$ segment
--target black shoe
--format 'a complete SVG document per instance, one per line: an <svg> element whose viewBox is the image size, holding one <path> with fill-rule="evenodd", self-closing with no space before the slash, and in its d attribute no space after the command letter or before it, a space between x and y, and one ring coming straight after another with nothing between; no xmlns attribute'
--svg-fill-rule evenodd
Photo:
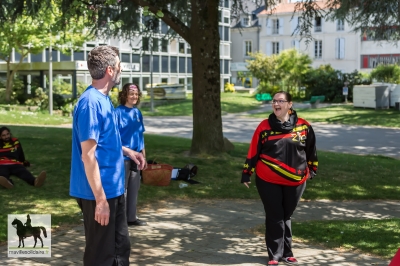
<svg viewBox="0 0 400 266"><path fill-rule="evenodd" d="M146 226L147 224L147 222L139 220L138 218L137 220L132 222L128 222L128 226Z"/></svg>

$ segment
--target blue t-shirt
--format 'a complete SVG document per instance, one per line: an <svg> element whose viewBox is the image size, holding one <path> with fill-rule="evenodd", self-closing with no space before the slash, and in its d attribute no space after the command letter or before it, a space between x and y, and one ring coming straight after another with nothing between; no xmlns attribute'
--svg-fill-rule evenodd
<svg viewBox="0 0 400 266"><path fill-rule="evenodd" d="M91 139L95 140L97 144L95 154L99 167L102 185L107 199L118 197L124 193L124 177L125 173L121 140L117 125L115 110L109 97L103 94L90 85L80 97L74 109L72 135L72 152L70 182L70 195L74 197L90 200L95 200L94 196L86 176L83 162L81 158L82 155L81 142Z"/></svg>
<svg viewBox="0 0 400 266"><path fill-rule="evenodd" d="M144 138L143 134L145 130L143 122L143 117L139 109L135 107L131 108L127 107L123 105L119 105L116 109L118 124L119 131L121 136L122 146L129 148L135 151L139 152L144 149ZM129 160L129 156L124 156L124 160Z"/></svg>

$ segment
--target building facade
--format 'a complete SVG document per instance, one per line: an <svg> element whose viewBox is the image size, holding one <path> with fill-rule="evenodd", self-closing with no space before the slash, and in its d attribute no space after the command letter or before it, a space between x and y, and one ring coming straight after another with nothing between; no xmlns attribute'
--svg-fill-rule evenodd
<svg viewBox="0 0 400 266"><path fill-rule="evenodd" d="M76 93L76 82L81 82L85 84L91 84L91 78L86 66L87 55L90 50L99 45L112 45L119 48L122 67L121 84L132 82L137 84L142 88L151 83L156 83L185 84L187 91L190 92L193 88L191 48L189 44L183 39L178 37L171 40L163 39L169 28L164 22L160 21L159 32L154 33L152 37L146 37L138 36L131 40L126 41L119 39L99 39L88 41L79 49L71 52L71 54L64 54L56 50L51 50L51 60L48 48L39 54L29 54L23 61L18 74L26 77L25 81L28 93L30 93L29 89L34 79L42 87L46 88L48 85L49 69L50 61L52 62L53 78L66 81L72 83L72 94ZM220 39L221 91L225 83L230 81L230 64L231 60L230 51L231 47L230 26L230 0L221 1L219 28ZM11 67L13 68L20 61L20 55L13 51ZM0 72L5 78L5 72L7 71L6 64L0 62Z"/></svg>
<svg viewBox="0 0 400 266"><path fill-rule="evenodd" d="M307 54L313 61L311 66L315 68L321 65L330 64L333 68L341 71L345 73L349 73L355 70L369 72L379 64L387 64L400 63L400 53L398 47L400 43L391 43L384 41L379 42L368 36L353 31L351 27L346 21L338 20L327 20L322 17L316 17L313 21L313 27L311 30L313 40L302 39L298 32L299 18L299 14L293 14L297 0L281 0L279 4L275 7L272 13L266 10L259 11L255 8L253 12L257 12L257 24L250 23L246 28L247 19L240 22L243 23L240 34L238 24L232 25L232 83L237 81L235 72L240 71L246 71L246 61L250 58L246 57L250 41L252 53L258 51L267 55L278 54L286 49L296 49L300 52ZM315 1L319 5L324 8L327 1Z"/></svg>

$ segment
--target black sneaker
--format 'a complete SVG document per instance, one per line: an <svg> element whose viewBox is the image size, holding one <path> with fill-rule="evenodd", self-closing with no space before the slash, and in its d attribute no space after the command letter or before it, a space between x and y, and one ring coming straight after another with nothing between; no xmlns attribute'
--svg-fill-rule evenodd
<svg viewBox="0 0 400 266"><path fill-rule="evenodd" d="M0 176L0 185L8 189L10 189L14 187L14 186L11 180L7 179L6 177Z"/></svg>
<svg viewBox="0 0 400 266"><path fill-rule="evenodd" d="M296 258L292 257L284 257L283 256L282 261L290 265L294 265L299 263L298 262Z"/></svg>
<svg viewBox="0 0 400 266"><path fill-rule="evenodd" d="M143 221L140 220L140 219L136 219L138 220L132 222L128 222L128 226L146 226L147 224L147 222Z"/></svg>

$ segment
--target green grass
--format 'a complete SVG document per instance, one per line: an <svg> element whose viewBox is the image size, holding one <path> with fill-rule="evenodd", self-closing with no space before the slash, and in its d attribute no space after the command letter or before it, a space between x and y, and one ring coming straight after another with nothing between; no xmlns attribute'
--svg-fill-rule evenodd
<svg viewBox="0 0 400 266"><path fill-rule="evenodd" d="M163 104L167 102L163 100L158 100L154 101L163 105L155 106L155 112L150 112L150 107L146 106L140 108L144 116L192 116L192 95L190 94L186 100L182 100L168 101L168 104ZM256 109L262 104L256 100L255 97L249 94L237 93L221 93L221 106L222 114L231 113L235 113L247 111L251 110ZM143 102L147 103L151 102L150 101L149 97L146 97Z"/></svg>
<svg viewBox="0 0 400 266"><path fill-rule="evenodd" d="M32 163L30 170L36 175L42 170L46 170L49 176L42 188L37 189L14 177L15 187L11 190L0 189L0 224L0 242L6 240L7 222L7 214L52 214L52 227L56 229L81 223L79 212L76 202L69 195L69 181L71 146L71 129L22 126L10 126L13 135L19 138L23 145L27 159ZM171 199L216 199L220 198L251 199L260 199L253 181L249 190L240 183L241 170L249 144L235 143L235 150L226 154L215 156L202 155L194 157L187 156L192 140L180 138L160 136L147 134L145 137L147 158L178 167L182 167L189 163L197 164L199 171L195 179L202 184L190 185L184 189L179 189L179 181L172 181L168 187L142 186L139 195L139 206ZM400 165L398 160L381 156L362 156L319 151L319 158L320 168L317 177L308 183L303 198L311 200L319 199L340 200L381 199L400 200L398 189L400 185Z"/></svg>
<svg viewBox="0 0 400 266"><path fill-rule="evenodd" d="M293 236L294 241L300 241L310 244L319 245L331 249L352 251L371 254L382 257L386 259L391 259L398 249L400 245L400 219L386 219L382 220L374 220L328 221L292 222ZM265 225L261 225L251 230L258 235L264 235L265 229Z"/></svg>
<svg viewBox="0 0 400 266"><path fill-rule="evenodd" d="M297 111L299 116L311 122L318 122L337 123L350 125L373 126L378 126L398 128L400 127L400 112L393 109L371 109L355 108L351 105L339 105L337 106L333 106L314 109L298 109ZM263 118L267 117L265 113L259 114L252 114L251 117Z"/></svg>
<svg viewBox="0 0 400 266"><path fill-rule="evenodd" d="M16 111L18 110L12 111L0 110L1 123L8 124L14 124L39 125L54 125L71 124L73 118L57 115L50 116L46 111L41 112L23 111Z"/></svg>

